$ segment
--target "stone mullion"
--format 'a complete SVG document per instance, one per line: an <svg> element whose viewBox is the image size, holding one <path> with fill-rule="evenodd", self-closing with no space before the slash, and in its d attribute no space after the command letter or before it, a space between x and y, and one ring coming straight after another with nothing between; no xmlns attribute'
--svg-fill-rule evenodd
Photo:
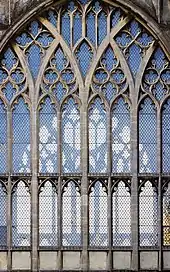
<svg viewBox="0 0 170 272"><path fill-rule="evenodd" d="M131 155L132 153L131 162L132 179L131 186L131 218L132 238L132 270L134 271L138 271L139 267L139 208L138 187L138 131L138 114L137 105L134 98L131 111Z"/></svg>
<svg viewBox="0 0 170 272"><path fill-rule="evenodd" d="M57 113L58 131L58 171L59 175L58 182L58 208L57 212L58 216L57 222L58 226L58 249L59 247L58 256L58 263L59 269L62 269L62 254L61 250L62 244L62 179L61 175L62 171L62 114L60 111Z"/></svg>
<svg viewBox="0 0 170 272"><path fill-rule="evenodd" d="M82 147L81 152L81 167L82 171L81 192L81 219L82 247L82 270L84 271L88 271L89 266L88 262L88 247L89 235L88 230L89 232L88 221L88 211L89 207L88 198L88 116L87 111L86 96L82 94L82 105L80 109L81 132L81 143Z"/></svg>
<svg viewBox="0 0 170 272"><path fill-rule="evenodd" d="M112 183L111 179L112 165L112 128L111 113L110 108L107 113L107 139L108 155L108 159L107 164L108 162L108 168L107 166L109 176L108 183L108 244L109 248L108 257L108 264L107 264L109 272L110 271L112 271L112 196L111 191Z"/></svg>
<svg viewBox="0 0 170 272"><path fill-rule="evenodd" d="M31 236L32 242L31 240L32 250L32 272L34 272L38 271L38 234L39 230L38 217L38 197L39 199L38 190L38 179L37 175L38 171L38 155L37 157L38 151L38 145L37 136L38 138L37 129L37 117L36 104L34 107L32 104L31 111L31 118L32 138L31 136L32 142L31 150L32 158L32 171L31 192L31 221L32 227L31 232L32 230Z"/></svg>
<svg viewBox="0 0 170 272"><path fill-rule="evenodd" d="M8 110L7 113L7 135L8 143L7 141L8 149L7 162L8 168L8 172L9 176L8 176L7 195L7 244L8 252L7 267L8 271L11 271L12 267L12 257L11 253L12 243L12 201L11 182L12 164L12 114L11 110Z"/></svg>
<svg viewBox="0 0 170 272"><path fill-rule="evenodd" d="M158 238L159 256L159 271L162 271L162 201L161 184L161 168L162 170L161 163L162 159L161 134L161 112L159 108L157 110L157 170L159 174L158 187Z"/></svg>

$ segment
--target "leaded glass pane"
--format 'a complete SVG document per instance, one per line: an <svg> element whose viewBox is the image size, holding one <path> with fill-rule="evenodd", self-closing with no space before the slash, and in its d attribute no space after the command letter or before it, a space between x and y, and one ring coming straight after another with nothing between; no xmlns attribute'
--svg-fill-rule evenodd
<svg viewBox="0 0 170 272"><path fill-rule="evenodd" d="M158 197L156 188L152 184L149 180L143 185L145 186L142 185L141 191L139 195L139 218L140 238L140 246L157 246L158 242Z"/></svg>
<svg viewBox="0 0 170 272"><path fill-rule="evenodd" d="M57 173L57 168L58 170L57 164L58 160L57 147L57 130L58 132L57 125L57 113L54 104L52 104L50 97L47 97L41 106L41 107L39 115L39 172L42 173Z"/></svg>
<svg viewBox="0 0 170 272"><path fill-rule="evenodd" d="M169 173L170 171L170 100L169 98L163 106L162 117L162 171L165 173Z"/></svg>
<svg viewBox="0 0 170 272"><path fill-rule="evenodd" d="M123 173L130 172L130 114L129 107L126 103L123 98L119 98L118 100L113 107L112 112L112 172L119 173Z"/></svg>
<svg viewBox="0 0 170 272"><path fill-rule="evenodd" d="M131 244L131 199L129 189L129 187L125 186L125 182L121 181L117 185L113 187L112 202L112 240L113 246L130 246Z"/></svg>
<svg viewBox="0 0 170 272"><path fill-rule="evenodd" d="M78 48L77 46L75 53L77 59L78 65L79 63L80 70L83 76L84 77L85 77L89 69L92 62L93 56L93 51L91 47L87 42L85 39L79 46Z"/></svg>
<svg viewBox="0 0 170 272"><path fill-rule="evenodd" d="M96 173L102 173L107 172L107 123L106 112L104 108L100 99L101 98L96 98L92 104L90 105L89 114L89 172Z"/></svg>
<svg viewBox="0 0 170 272"><path fill-rule="evenodd" d="M30 173L30 115L29 110L27 105L22 97L19 97L19 98L14 105L12 116L13 139L13 150L12 148L13 154L13 172L16 173ZM22 131L21 133L21 129L22 127Z"/></svg>
<svg viewBox="0 0 170 272"><path fill-rule="evenodd" d="M163 208L162 206L163 212L163 219L162 217L163 223L162 221L163 227L163 245L166 246L170 246L170 183L169 183L165 186L165 190L163 196Z"/></svg>
<svg viewBox="0 0 170 272"><path fill-rule="evenodd" d="M73 98L69 98L69 99L66 104L65 103L63 107L62 120L62 171L65 173L79 173L80 171L80 116L79 112L78 107Z"/></svg>
<svg viewBox="0 0 170 272"><path fill-rule="evenodd" d="M81 200L80 196L79 187L73 182L75 181L70 181L64 186L64 191L62 195L62 242L63 246L81 246Z"/></svg>
<svg viewBox="0 0 170 272"><path fill-rule="evenodd" d="M107 217L108 211L107 194L107 190L105 186L99 181L97 181L91 188L91 192L89 196L89 242L90 246L96 246L100 247L109 245L108 244L108 224Z"/></svg>
<svg viewBox="0 0 170 272"><path fill-rule="evenodd" d="M53 184L49 181L47 181L44 186L40 188L39 201L39 245L42 246L57 246L57 232L58 228L57 221L57 206L58 208L57 197L56 188L54 184Z"/></svg>
<svg viewBox="0 0 170 272"><path fill-rule="evenodd" d="M4 173L7 172L7 115L6 108L4 104L0 98L0 173Z"/></svg>
<svg viewBox="0 0 170 272"><path fill-rule="evenodd" d="M156 114L156 110L155 106L150 98L146 98L140 106L139 113L139 165L139 172L142 173L153 173L157 172L157 125Z"/></svg>
<svg viewBox="0 0 170 272"><path fill-rule="evenodd" d="M7 195L5 187L0 182L0 247L8 246L7 245Z"/></svg>
<svg viewBox="0 0 170 272"><path fill-rule="evenodd" d="M14 247L23 246L30 246L30 242L31 218L31 214L30 195L29 190L28 188L23 181L21 181L16 185L15 185L12 197L12 244Z"/></svg>

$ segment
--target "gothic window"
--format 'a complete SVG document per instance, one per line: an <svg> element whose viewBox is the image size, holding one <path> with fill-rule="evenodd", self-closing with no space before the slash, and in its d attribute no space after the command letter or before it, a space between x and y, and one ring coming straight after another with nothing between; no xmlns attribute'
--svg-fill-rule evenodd
<svg viewBox="0 0 170 272"><path fill-rule="evenodd" d="M58 218L57 220L58 207L57 202L58 204L57 191L57 185L54 180L54 182L50 180L44 180L46 181L41 181L40 185L39 200L39 246L57 246L58 242L58 231L57 233L58 227Z"/></svg>
<svg viewBox="0 0 170 272"><path fill-rule="evenodd" d="M26 246L30 246L30 240L31 236L30 235L31 227L30 222L31 224L31 215L30 194L28 186L24 181L20 180L19 182L16 181L13 186L12 197L12 243L13 247Z"/></svg>
<svg viewBox="0 0 170 272"><path fill-rule="evenodd" d="M169 250L170 242L170 192L169 188L170 170L170 61L164 45L159 41L152 29L139 18L117 1L103 1L72 0L59 3L54 1L29 20L6 45L0 55L0 259L4 248L8 253L8 268L12 267L11 258L13 251L24 250L32 255L33 271L41 270L42 261L36 261L37 257L55 250L59 265L55 270L67 271L67 253L73 251L81 256L81 264L84 270L93 265L93 252L99 250L107 255L107 265L103 270L120 270L115 261L115 255L127 251L131 260L137 264L142 250L153 251L162 255L164 249ZM89 265L83 266L87 257L89 255ZM161 264L154 270L161 270ZM73 271L80 268L72 267Z"/></svg>
<svg viewBox="0 0 170 272"><path fill-rule="evenodd" d="M89 204L89 241L90 246L96 246L100 247L109 245L108 244L108 230L107 213L108 209L107 198L107 181L105 180L98 180L94 182L91 181L90 187Z"/></svg>
<svg viewBox="0 0 170 272"><path fill-rule="evenodd" d="M140 246L156 246L158 243L158 199L157 186L156 182L152 182L148 180L147 182L140 181L139 202L139 216L140 236Z"/></svg>
<svg viewBox="0 0 170 272"><path fill-rule="evenodd" d="M89 172L96 173L102 173L107 172L107 133L106 110L105 112L104 106L100 98L98 96L90 106L89 111Z"/></svg>
<svg viewBox="0 0 170 272"><path fill-rule="evenodd" d="M130 186L131 186L129 181L120 181L120 182L115 180L114 182L113 180L112 191L112 240L113 246L130 246L131 244L131 207L130 190Z"/></svg>
<svg viewBox="0 0 170 272"><path fill-rule="evenodd" d="M157 122L156 109L154 104L150 98L146 98L140 105L139 112L139 163L139 172L142 173L153 173L157 172L157 125L156 127Z"/></svg>
<svg viewBox="0 0 170 272"><path fill-rule="evenodd" d="M63 183L62 202L62 242L63 246L80 246L81 244L81 214L80 193L80 188L79 181L71 180L65 181L64 179Z"/></svg>

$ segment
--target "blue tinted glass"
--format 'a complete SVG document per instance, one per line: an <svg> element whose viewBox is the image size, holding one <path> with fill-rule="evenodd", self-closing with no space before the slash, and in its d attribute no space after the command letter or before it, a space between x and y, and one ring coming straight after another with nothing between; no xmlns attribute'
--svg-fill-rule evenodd
<svg viewBox="0 0 170 272"><path fill-rule="evenodd" d="M89 109L89 172L96 173L102 173L107 172L107 128L106 113L103 107L101 100L97 97Z"/></svg>
<svg viewBox="0 0 170 272"><path fill-rule="evenodd" d="M87 31L86 35L90 42L94 45L95 45L96 41L96 36L95 21L95 16L94 12L90 12L87 16L86 27L86 33Z"/></svg>
<svg viewBox="0 0 170 272"><path fill-rule="evenodd" d="M7 194L6 194L4 186L1 183L0 186L0 205L1 203L0 208L0 246L3 247L7 246Z"/></svg>
<svg viewBox="0 0 170 272"><path fill-rule="evenodd" d="M70 44L70 17L68 12L66 12L62 15L61 24L61 32L63 37L68 44Z"/></svg>
<svg viewBox="0 0 170 272"><path fill-rule="evenodd" d="M98 44L100 44L106 36L107 34L107 18L106 13L102 12L101 12L98 17Z"/></svg>
<svg viewBox="0 0 170 272"><path fill-rule="evenodd" d="M0 173L4 173L7 172L7 139L7 115L5 107L1 99L0 102Z"/></svg>
<svg viewBox="0 0 170 272"><path fill-rule="evenodd" d="M30 120L29 111L27 105L26 105L24 100L20 97L14 107L14 109L12 115L13 138L13 172L18 173L29 173L30 171ZM22 129L22 134L21 131L21 127Z"/></svg>
<svg viewBox="0 0 170 272"><path fill-rule="evenodd" d="M52 103L49 97L47 97L41 107L39 118L39 172L42 173L57 173L57 164L58 160L57 147L57 133L58 129L57 118L57 114L53 104Z"/></svg>
<svg viewBox="0 0 170 272"><path fill-rule="evenodd" d="M38 74L39 69L41 60L41 50L39 46L35 44L33 44L33 46L32 44L27 52L28 61L30 68L32 74L34 78L36 78Z"/></svg>
<svg viewBox="0 0 170 272"><path fill-rule="evenodd" d="M146 98L141 106L139 113L139 172L142 173L153 173L157 172L157 130L156 111L155 106L149 98Z"/></svg>
<svg viewBox="0 0 170 272"><path fill-rule="evenodd" d="M128 108L128 106L125 102L123 98L120 98L116 103L113 108L112 111L112 172L119 173L123 173L130 172L130 112Z"/></svg>
<svg viewBox="0 0 170 272"><path fill-rule="evenodd" d="M77 11L74 15L73 20L73 43L76 44L76 43L82 36L82 15L78 12Z"/></svg>
<svg viewBox="0 0 170 272"><path fill-rule="evenodd" d="M169 173L170 171L170 136L170 99L168 99L164 105L163 107L162 118L162 153L162 171L165 173Z"/></svg>
<svg viewBox="0 0 170 272"><path fill-rule="evenodd" d="M83 76L85 76L90 66L90 64L92 60L93 54L91 49L89 45L85 40L82 44L81 42L81 44L77 50L76 54L76 58L77 57L80 68L81 71Z"/></svg>
<svg viewBox="0 0 170 272"><path fill-rule="evenodd" d="M80 172L80 117L78 109L73 98L70 98L66 104L65 103L63 107L62 120L62 168L64 173L75 173Z"/></svg>

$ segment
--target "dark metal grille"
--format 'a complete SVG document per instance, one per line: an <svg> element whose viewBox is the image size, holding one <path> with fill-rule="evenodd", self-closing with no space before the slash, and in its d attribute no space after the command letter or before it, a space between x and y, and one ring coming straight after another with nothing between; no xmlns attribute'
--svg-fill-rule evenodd
<svg viewBox="0 0 170 272"><path fill-rule="evenodd" d="M130 185L129 183L127 187L127 184L122 181L118 182L120 183L114 182L113 181L112 194L112 240L113 246L130 246L131 244L131 202L130 189Z"/></svg>
<svg viewBox="0 0 170 272"><path fill-rule="evenodd" d="M162 117L162 171L165 173L170 173L170 100L169 98L163 106Z"/></svg>
<svg viewBox="0 0 170 272"><path fill-rule="evenodd" d="M139 167L139 172L142 173L153 173L157 172L157 128L156 113L156 109L154 104L150 98L146 98L140 106L139 115Z"/></svg>
<svg viewBox="0 0 170 272"><path fill-rule="evenodd" d="M14 107L12 115L13 138L13 172L16 173L30 173L30 115L29 110L27 105L22 97L19 97L14 106ZM21 133L21 129L22 127L22 131Z"/></svg>
<svg viewBox="0 0 170 272"><path fill-rule="evenodd" d="M100 247L109 245L108 244L108 225L107 216L108 212L107 191L107 181L102 181L98 180L98 181L92 183L90 188L89 203L89 245L91 246L95 246Z"/></svg>
<svg viewBox="0 0 170 272"><path fill-rule="evenodd" d="M0 247L8 246L7 245L7 194L6 189L3 184L0 183Z"/></svg>
<svg viewBox="0 0 170 272"><path fill-rule="evenodd" d="M71 181L63 181L63 185L62 204L62 242L63 246L81 246L81 204L80 189L78 183L73 180L69 180Z"/></svg>
<svg viewBox="0 0 170 272"><path fill-rule="evenodd" d="M88 44L86 40L84 40L77 48L75 52L76 56L81 72L84 77L85 77L92 61L93 57L93 51L89 44Z"/></svg>
<svg viewBox="0 0 170 272"><path fill-rule="evenodd" d="M123 98L120 98L115 104L112 110L112 172L119 173L123 173L130 172L130 113L128 105L124 100Z"/></svg>
<svg viewBox="0 0 170 272"><path fill-rule="evenodd" d="M80 116L78 108L73 98L70 98L67 102L63 107L62 122L62 171L65 173L79 173L80 171Z"/></svg>
<svg viewBox="0 0 170 272"><path fill-rule="evenodd" d="M6 108L4 104L0 98L0 173L4 173L7 172L7 115Z"/></svg>
<svg viewBox="0 0 170 272"><path fill-rule="evenodd" d="M158 199L157 190L155 187L155 185L148 180L148 181L141 183L140 187L139 198L139 220L140 240L140 246L157 246L158 242Z"/></svg>
<svg viewBox="0 0 170 272"><path fill-rule="evenodd" d="M39 121L39 172L44 173L57 173L57 163L58 159L57 152L57 114L53 104L52 103L51 98L47 97L42 105L40 110Z"/></svg>
<svg viewBox="0 0 170 272"><path fill-rule="evenodd" d="M106 113L103 106L101 101L100 98L96 98L91 106L89 110L89 172L96 173L102 173L107 172L107 128Z"/></svg>
<svg viewBox="0 0 170 272"><path fill-rule="evenodd" d="M39 201L39 246L57 246L58 240L57 234L58 230L57 217L57 211L58 203L57 198L56 185L55 185L49 180L40 188Z"/></svg>
<svg viewBox="0 0 170 272"><path fill-rule="evenodd" d="M31 218L31 214L30 195L29 190L27 186L22 180L19 183L14 186L12 198L12 244L14 247L23 246L30 246L30 242Z"/></svg>

